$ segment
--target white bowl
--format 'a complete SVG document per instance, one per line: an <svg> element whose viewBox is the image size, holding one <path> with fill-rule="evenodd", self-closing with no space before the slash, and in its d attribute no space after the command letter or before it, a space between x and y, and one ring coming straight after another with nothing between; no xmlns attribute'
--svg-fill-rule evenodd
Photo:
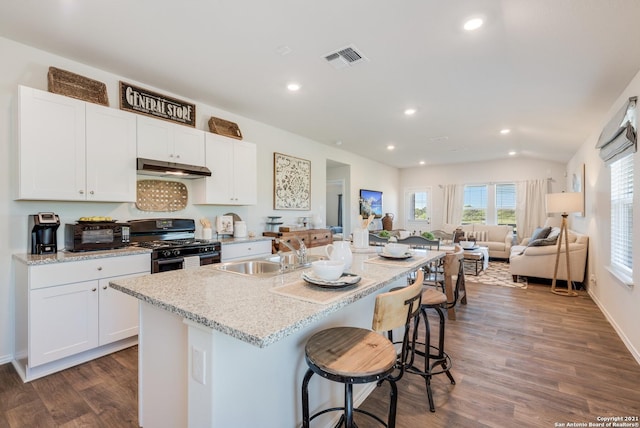
<svg viewBox="0 0 640 428"><path fill-rule="evenodd" d="M344 261L338 260L320 260L318 261L312 262L312 267L314 275L318 278L329 281L334 281L341 277L345 267Z"/></svg>
<svg viewBox="0 0 640 428"><path fill-rule="evenodd" d="M405 254L406 254L410 247L406 244L393 243L389 243L384 246L384 252L389 255L394 256L401 256Z"/></svg>
<svg viewBox="0 0 640 428"><path fill-rule="evenodd" d="M476 244L476 242L474 241L460 241L459 243L462 248L465 249L469 249L473 248Z"/></svg>

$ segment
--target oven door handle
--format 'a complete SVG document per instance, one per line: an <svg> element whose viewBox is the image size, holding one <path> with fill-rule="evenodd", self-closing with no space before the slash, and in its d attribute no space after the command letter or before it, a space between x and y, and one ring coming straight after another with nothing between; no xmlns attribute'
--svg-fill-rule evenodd
<svg viewBox="0 0 640 428"><path fill-rule="evenodd" d="M173 264L177 262L183 263L184 262L184 258L171 258L173 259L169 259L157 260L157 264L160 265Z"/></svg>

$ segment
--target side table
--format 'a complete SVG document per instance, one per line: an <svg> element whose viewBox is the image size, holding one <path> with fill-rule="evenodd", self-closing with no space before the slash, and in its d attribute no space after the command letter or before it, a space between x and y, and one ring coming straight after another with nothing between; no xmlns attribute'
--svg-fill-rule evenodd
<svg viewBox="0 0 640 428"><path fill-rule="evenodd" d="M468 265L472 265L473 269L473 273L476 277L484 270L486 253L486 249L483 247L476 247L468 250L464 250L464 258L463 262L465 265L465 269Z"/></svg>

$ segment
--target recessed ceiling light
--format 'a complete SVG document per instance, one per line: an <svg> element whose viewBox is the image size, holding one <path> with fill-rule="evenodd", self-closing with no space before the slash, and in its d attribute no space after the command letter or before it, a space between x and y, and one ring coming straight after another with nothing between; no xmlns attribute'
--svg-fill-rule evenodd
<svg viewBox="0 0 640 428"><path fill-rule="evenodd" d="M500 129L500 134L505 135L510 133L512 131L509 129L502 129L501 131Z"/></svg>
<svg viewBox="0 0 640 428"><path fill-rule="evenodd" d="M287 89L290 91L294 92L299 90L301 87L301 85L297 83L293 82L287 85Z"/></svg>
<svg viewBox="0 0 640 428"><path fill-rule="evenodd" d="M471 31L475 30L479 28L483 25L483 20L480 18L473 18L466 21L463 28L467 31Z"/></svg>
<svg viewBox="0 0 640 428"><path fill-rule="evenodd" d="M393 144L389 144L388 146L387 144L387 150L391 151L395 149L395 146Z"/></svg>
<svg viewBox="0 0 640 428"><path fill-rule="evenodd" d="M421 165L425 165L426 162L424 161L420 161L419 164Z"/></svg>
<svg viewBox="0 0 640 428"><path fill-rule="evenodd" d="M412 108L409 108L404 111L404 114L410 116L415 114L416 113L416 109Z"/></svg>
<svg viewBox="0 0 640 428"><path fill-rule="evenodd" d="M516 151L510 151L508 152L509 156L514 156L516 155Z"/></svg>

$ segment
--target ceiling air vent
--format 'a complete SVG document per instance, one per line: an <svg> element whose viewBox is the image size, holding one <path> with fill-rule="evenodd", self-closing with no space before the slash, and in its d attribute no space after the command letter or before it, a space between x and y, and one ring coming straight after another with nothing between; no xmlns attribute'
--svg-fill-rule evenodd
<svg viewBox="0 0 640 428"><path fill-rule="evenodd" d="M335 68L338 69L344 68L348 66L351 66L364 61L368 61L368 59L353 46L349 46L339 50L326 55L324 57L327 62Z"/></svg>

